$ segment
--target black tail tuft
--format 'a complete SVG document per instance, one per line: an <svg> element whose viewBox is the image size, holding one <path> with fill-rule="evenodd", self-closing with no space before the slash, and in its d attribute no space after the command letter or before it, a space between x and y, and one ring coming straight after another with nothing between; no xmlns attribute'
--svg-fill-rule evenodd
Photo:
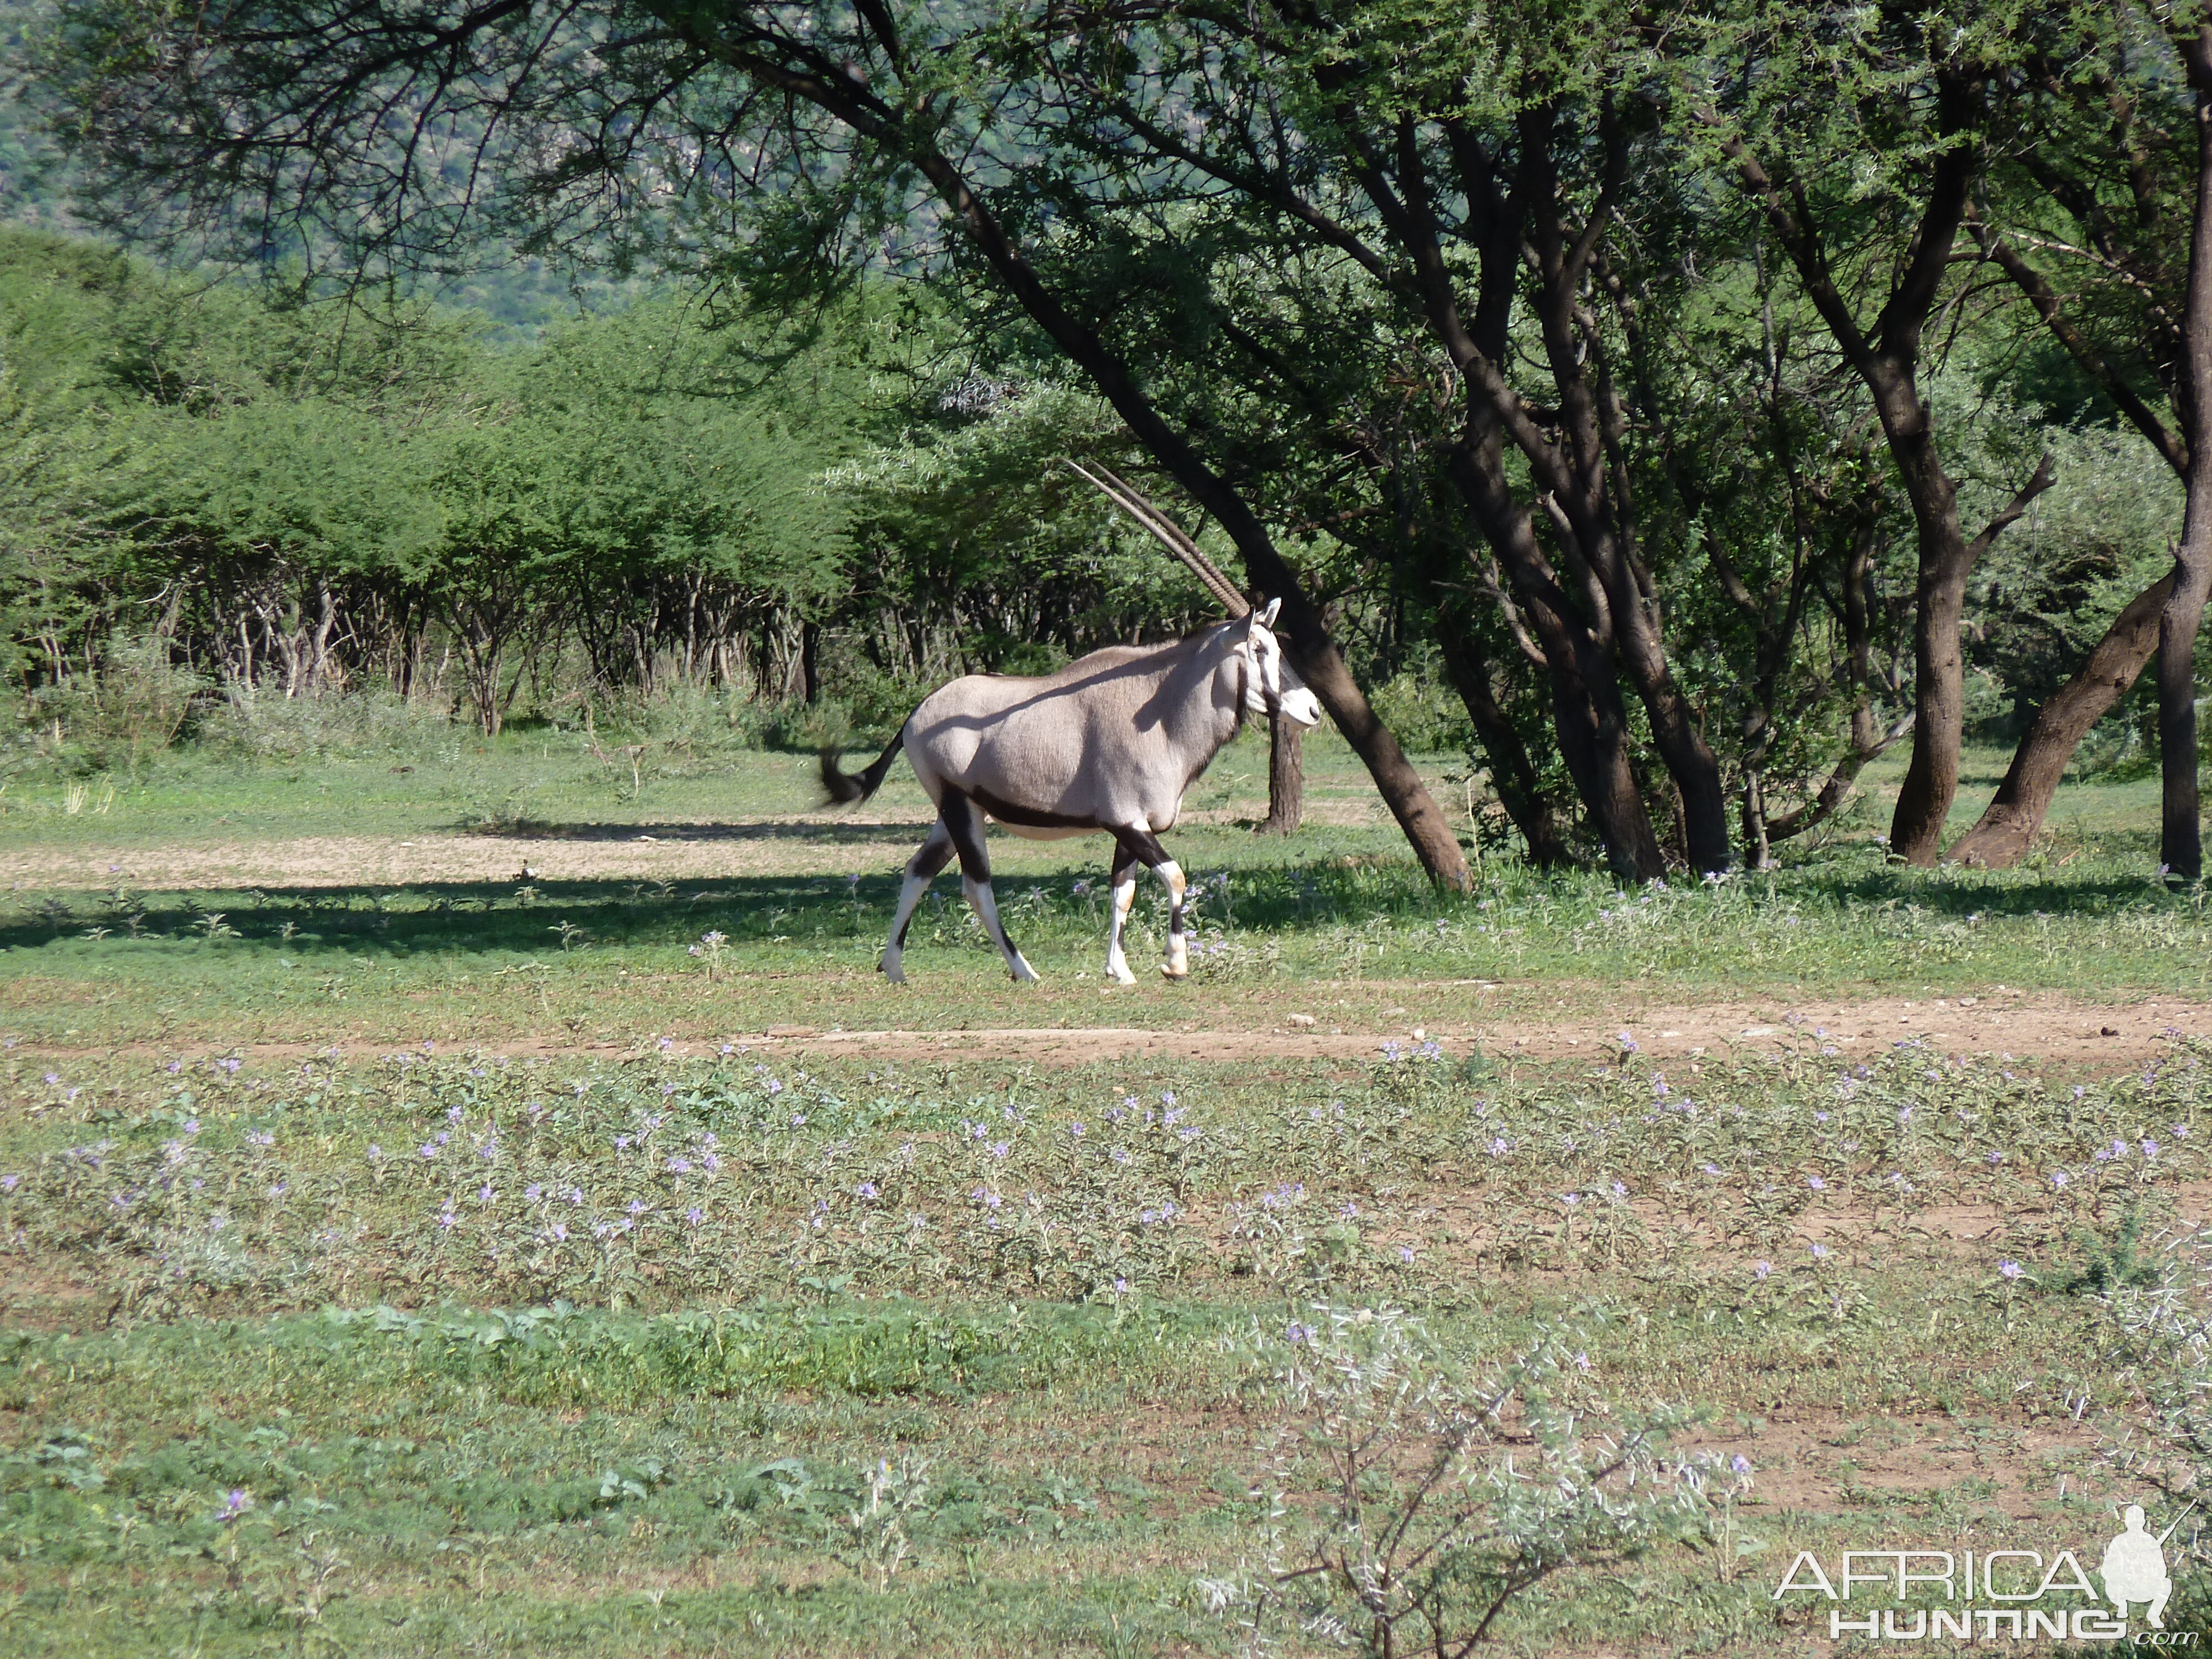
<svg viewBox="0 0 2212 1659"><path fill-rule="evenodd" d="M904 731L903 726L874 763L858 776L845 775L837 767L837 750L825 747L820 753L821 779L826 795L825 804L853 804L866 800L879 789L902 747Z"/></svg>

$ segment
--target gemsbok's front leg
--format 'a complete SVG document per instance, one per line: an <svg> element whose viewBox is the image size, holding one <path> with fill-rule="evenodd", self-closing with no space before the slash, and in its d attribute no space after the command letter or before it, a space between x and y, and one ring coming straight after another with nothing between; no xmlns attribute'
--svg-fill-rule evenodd
<svg viewBox="0 0 2212 1659"><path fill-rule="evenodd" d="M1039 977L1006 935L997 910L984 841L982 815L973 802L948 790L940 811L962 862L963 891L988 935L1000 950L1012 978L1017 981L1035 981Z"/></svg>
<svg viewBox="0 0 2212 1659"><path fill-rule="evenodd" d="M1120 882L1122 868L1119 860L1125 857L1142 862L1152 869L1168 890L1170 905L1168 936L1161 973L1170 980L1188 977L1189 957L1183 928L1186 880L1177 863L1170 857L1148 826L1142 823L1115 833L1121 850L1117 854L1115 954L1119 949L1119 917L1126 907ZM1130 874L1128 892L1133 897L1133 873Z"/></svg>
<svg viewBox="0 0 2212 1659"><path fill-rule="evenodd" d="M1134 984L1135 977L1127 963L1122 940L1126 921L1134 899L1139 855L1128 842L1117 836L1110 879L1112 908L1106 971L1119 985Z"/></svg>
<svg viewBox="0 0 2212 1659"><path fill-rule="evenodd" d="M1162 974L1173 980L1188 977L1189 969L1187 940L1184 926L1186 879L1177 863L1171 858L1166 858L1154 868L1169 890L1170 906L1166 959L1162 965Z"/></svg>
<svg viewBox="0 0 2212 1659"><path fill-rule="evenodd" d="M941 872L954 854L954 842L945 822L940 817L906 867L905 878L889 941L879 963L879 969L892 983L904 983L902 963L902 948L915 909L935 876Z"/></svg>

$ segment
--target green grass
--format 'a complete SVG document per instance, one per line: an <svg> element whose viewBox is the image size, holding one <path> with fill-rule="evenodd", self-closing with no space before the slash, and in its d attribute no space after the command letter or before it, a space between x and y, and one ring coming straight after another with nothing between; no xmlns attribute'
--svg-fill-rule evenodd
<svg viewBox="0 0 2212 1659"><path fill-rule="evenodd" d="M320 835L413 836L468 828L750 823L807 814L820 799L814 756L747 747L709 723L672 737L645 731L583 735L541 725L516 726L491 739L421 714L347 716L313 705L267 705L265 718L301 722L277 754L187 745L149 757L135 768L87 774L71 757L16 745L0 798L0 829L10 842L50 846L94 838L104 845L146 846ZM2054 861L2100 837L2111 851L2156 845L2159 783L2149 777L2065 784L2049 812L2049 858ZM1331 727L1306 736L1307 804L1317 818L1364 820L1378 850L1402 846L1358 759ZM1266 814L1267 734L1255 726L1243 732L1192 787L1186 812L1232 812L1255 821ZM1862 799L1818 842L1865 844L1884 830L1909 756L1902 746L1882 756L1861 775ZM1950 826L1958 834L1974 823L2011 759L2008 750L1968 746ZM1414 757L1441 804L1465 823L1464 757L1431 755ZM928 804L903 763L896 766L867 815L927 818ZM851 769L874 757L876 744L855 743L844 759ZM1048 844L1028 854L1057 863L1066 857ZM1802 854L1801 842L1779 848L1785 859Z"/></svg>
<svg viewBox="0 0 2212 1659"><path fill-rule="evenodd" d="M618 1066L411 1060L357 1066L15 1066L0 1164L0 1227L18 1314L0 1345L0 1578L11 1652L493 1651L1228 1651L1234 1636L1194 1589L1250 1550L1249 1492L1298 1417L1269 1382L1288 1328L1322 1305L1407 1305L1452 1358L1511 1355L1547 1320L1571 1322L1615 1411L1680 1403L1704 1414L1692 1441L1757 1467L1720 1557L1711 1527L1613 1573L1566 1574L1515 1606L1505 1635L1519 1650L1554 1650L1629 1628L1640 1644L1731 1653L1789 1645L1765 1582L1793 1553L1909 1532L2044 1550L2101 1525L2096 1442L2129 1421L2130 1386L2089 1359L2112 1336L2081 1271L2131 1224L2155 1232L2206 1176L2204 1073L2194 1053L2082 1093L1905 1049L1848 1083L1809 1041L1796 1055L1661 1082L1637 1063L1510 1079L1420 1057L1243 1085L1215 1074L763 1073L748 1058ZM869 1587L848 1519L864 1470L887 1460L927 1481L904 1525L915 1556L883 1592ZM1854 1476L1867 1462L1964 1449L1983 1461L1981 1479L1898 1489ZM1943 1218L1978 1202L2003 1212L2002 1236L1964 1240Z"/></svg>
<svg viewBox="0 0 2212 1659"><path fill-rule="evenodd" d="M0 1021L27 1042L105 1042L623 1041L645 1031L717 1037L781 1025L848 1028L1246 1023L1319 995L1361 1023L1401 1005L1438 1026L1529 1006L1613 1006L1621 996L1948 994L1991 984L2110 994L2202 992L2212 973L2212 935L2203 892L2167 893L2149 866L2148 784L2084 787L2062 795L2057 831L2023 869L1918 872L1885 863L1863 812L1847 838L1790 850L1790 866L1726 884L1626 895L1598 874L1536 875L1503 856L1481 860L1473 896L1431 891L1387 823L1320 825L1286 842L1199 823L1171 837L1198 887L1194 981L1101 995L1106 902L1098 845L993 839L1007 926L1048 982L1014 993L950 878L940 881L915 924L904 990L873 975L915 826L761 814L810 802L804 757L742 752L617 803L598 763L573 754L538 763L521 736L394 775L381 758L325 760L295 774L271 763L173 758L100 815L32 799L0 821L24 872L0 912ZM380 837L396 868L459 847L495 867L561 851L606 876L364 883L327 870L287 885L284 862L311 836ZM1316 744L1316 811L1382 816L1339 744ZM163 887L162 862L198 847L267 874ZM108 888L40 876L90 842L127 860ZM1223 760L1217 812L1261 811L1244 744ZM527 798L538 830L492 841L462 831L506 810L468 803ZM638 823L694 861L678 877L639 876ZM1165 899L1147 881L1133 921L1133 959L1158 951ZM890 816L921 810L904 775L879 801ZM568 781L525 788L540 763Z"/></svg>
<svg viewBox="0 0 2212 1659"><path fill-rule="evenodd" d="M2032 867L2006 873L1899 870L1872 845L1881 801L1775 873L1630 895L1595 875L1536 876L1493 854L1468 897L1431 892L1339 745L1313 746L1317 827L1285 843L1242 832L1265 784L1255 744L1231 751L1193 803L1225 819L1171 837L1203 890L1194 980L1106 989L1098 847L994 841L1002 908L1046 983L1010 987L951 889L918 921L902 989L872 971L914 827L809 818L805 757L666 749L642 781L541 732L485 744L352 745L313 760L164 757L105 803L98 780L11 782L0 838L21 870L0 933L0 1647L11 1653L1139 1654L1236 1650L1200 1584L1255 1557L1253 1492L1313 1421L1279 1385L1291 1330L1329 1308L1409 1308L1449 1365L1503 1364L1565 1321L1609 1411L1701 1413L1678 1450L1749 1459L1750 1493L1626 1566L1564 1571L1511 1605L1500 1634L1508 1651L1789 1652L1826 1634L1770 1598L1792 1553L1922 1541L2094 1551L2146 1477L2103 1454L2140 1437L2161 1361L2120 1316L2142 1283L2172 1285L2209 1182L2204 1070L2185 1045L2121 1079L2054 1078L1910 1048L1838 1058L1808 1030L1782 1058L1538 1065L1497 1051L1331 1065L1196 1058L1037 1067L972 1048L927 1066L744 1048L763 1030L1098 1025L1264 1031L1300 1008L1356 1033L1624 1010L1635 1002L2060 989L2100 1000L2205 989L2212 936L2203 898L2149 879L2154 785L2069 788ZM285 882L282 858L312 838L583 858L573 879ZM899 1521L914 1553L878 1591L855 1510L884 1466L913 1478ZM251 869L222 886L162 880L163 860L235 856ZM55 879L88 849L114 848L127 888ZM662 880L631 849L643 824L695 862ZM1292 1460L1291 1510L1303 1526L1323 1504L1315 1465ZM1147 888L1131 954L1157 951L1164 916ZM1975 756L1960 818L1969 821L2002 757ZM890 818L920 805L902 774L879 802Z"/></svg>

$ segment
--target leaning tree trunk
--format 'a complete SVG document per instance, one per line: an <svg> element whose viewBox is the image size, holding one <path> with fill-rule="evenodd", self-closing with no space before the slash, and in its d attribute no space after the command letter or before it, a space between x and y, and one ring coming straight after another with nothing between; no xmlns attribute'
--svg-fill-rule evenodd
<svg viewBox="0 0 2212 1659"><path fill-rule="evenodd" d="M1474 884L1464 854L1449 822L1391 732L1376 714L1322 626L1319 615L1294 583L1288 583L1284 611L1297 617L1285 641L1295 667L1364 763L1378 790L1435 884L1465 893ZM1285 592L1261 577L1264 591ZM1291 600L1297 601L1298 612L1291 612Z"/></svg>
<svg viewBox="0 0 2212 1659"><path fill-rule="evenodd" d="M1524 655L1541 665L1553 692L1554 728L1563 760L1614 874L1625 881L1662 878L1666 866L1629 760L1626 711L1612 647L1572 606L1540 550L1528 509L1515 497L1504 466L1502 442L1493 428L1451 450L1452 477L1522 603L1510 608L1502 586L1497 592L1510 625L1522 613L1531 636L1521 644Z"/></svg>
<svg viewBox="0 0 2212 1659"><path fill-rule="evenodd" d="M2161 861L2172 877L2192 881L2203 875L2193 647L2212 586L2212 23L2201 24L2179 42L2195 100L2197 174L2183 337L2185 397L2180 399L2188 423L2187 501L2172 588L2160 616L2158 682L2162 780Z"/></svg>
<svg viewBox="0 0 2212 1659"><path fill-rule="evenodd" d="M1539 867L1565 866L1575 861L1553 803L1545 792L1519 733L1492 690L1491 667L1479 638L1455 612L1450 584L1438 580L1437 635L1444 665L1474 727L1478 744L1503 807L1526 843L1530 863Z"/></svg>
<svg viewBox="0 0 2212 1659"><path fill-rule="evenodd" d="M1944 827L1956 794L1963 730L1963 616L1966 585L1978 562L1995 540L2052 481L2051 454L2044 454L2033 476L1973 539L1967 541L1960 525L1955 488L1936 456L1924 406L1909 387L1911 413L1901 416L1893 407L1884 410L1893 449L1918 520L1920 556L1914 642L1916 665L1914 748L1893 817L1891 854L1917 866L1933 866L1940 858Z"/></svg>
<svg viewBox="0 0 2212 1659"><path fill-rule="evenodd" d="M2159 645L2160 619L2175 583L2170 573L2131 601L2114 621L2077 675L2044 704L2014 756L2007 775L1978 823L1947 855L1952 862L1994 868L2009 868L2026 854L2042 823L2071 757L2087 733L2132 685Z"/></svg>
<svg viewBox="0 0 2212 1659"><path fill-rule="evenodd" d="M1302 728L1278 714L1270 720L1269 808L1268 817L1257 828L1257 834L1286 836L1296 834L1301 826L1303 801Z"/></svg>

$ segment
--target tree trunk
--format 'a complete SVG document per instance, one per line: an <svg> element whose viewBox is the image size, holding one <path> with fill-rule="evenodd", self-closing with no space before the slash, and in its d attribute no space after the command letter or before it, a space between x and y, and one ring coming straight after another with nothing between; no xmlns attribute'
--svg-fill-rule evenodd
<svg viewBox="0 0 2212 1659"><path fill-rule="evenodd" d="M1769 868L1771 847L1762 773L1754 769L1746 770L1741 807L1743 835L1747 866L1757 872Z"/></svg>
<svg viewBox="0 0 2212 1659"><path fill-rule="evenodd" d="M1692 870L1699 873L1726 872L1735 861L1717 762L1674 677L1660 636L1656 601L1648 574L1619 532L1591 532L1584 542L1607 588L1618 658L1627 672L1650 720L1654 746L1679 795L1683 856Z"/></svg>
<svg viewBox="0 0 2212 1659"><path fill-rule="evenodd" d="M2160 615L2158 679L2162 783L2160 860L2171 878L2193 882L2203 875L2193 647L2212 586L2212 23L2204 23L2181 38L2179 43L2195 100L2197 171L2183 337L2182 397L2190 459L2184 526L2171 592Z"/></svg>
<svg viewBox="0 0 2212 1659"><path fill-rule="evenodd" d="M463 650L463 674L467 696L475 708L478 724L485 737L495 738L501 732L503 714L499 698L499 683L505 640L478 616L471 617L459 629Z"/></svg>
<svg viewBox="0 0 2212 1659"><path fill-rule="evenodd" d="M1907 379L1901 386L1875 375L1876 389L1893 453L1911 501L1919 532L1919 576L1915 626L1916 687L1914 749L1892 822L1891 854L1918 866L1933 866L1941 854L1944 828L1956 793L1963 722L1963 653L1961 635L1966 586L1976 565L1994 541L2052 481L2050 454L2045 453L2032 477L1971 542L1960 527L1954 484L1937 458L1925 406Z"/></svg>
<svg viewBox="0 0 2212 1659"><path fill-rule="evenodd" d="M1937 861L1948 812L1956 793L1963 723L1963 655L1960 635L1967 568L1948 543L1960 541L1954 516L1950 537L1938 537L1936 557L1925 557L1931 538L1923 530L1922 568L1915 618L1915 733L1911 759L1893 814L1889 842L1891 854L1914 865L1932 866Z"/></svg>
<svg viewBox="0 0 2212 1659"><path fill-rule="evenodd" d="M329 678L329 641L337 617L336 605L326 579L318 578L319 617L313 638L312 655L307 678L307 687L312 693L319 695L325 690Z"/></svg>
<svg viewBox="0 0 2212 1659"><path fill-rule="evenodd" d="M1505 811L1527 845L1529 861L1540 868L1567 865L1575 862L1552 800L1545 794L1522 738L1492 691L1491 665L1479 640L1454 611L1453 595L1440 582L1437 632L1446 670L1468 713L1492 781Z"/></svg>
<svg viewBox="0 0 2212 1659"><path fill-rule="evenodd" d="M1817 827L1841 808L1863 765L1881 753L1902 730L1884 738L1879 735L1872 708L1870 578L1875 547L1875 526L1870 515L1852 535L1844 558L1840 597L1846 649L1845 671L1853 695L1849 747L1813 800L1778 817L1769 817L1764 827L1768 846Z"/></svg>
<svg viewBox="0 0 2212 1659"><path fill-rule="evenodd" d="M1301 826L1303 801L1302 728L1278 714L1270 720L1269 813L1257 830L1258 834L1287 836L1296 834Z"/></svg>
<svg viewBox="0 0 2212 1659"><path fill-rule="evenodd" d="M1516 499L1503 465L1502 442L1493 427L1455 447L1449 456L1453 479L1522 603L1533 635L1523 652L1542 666L1552 685L1555 729L1563 757L1613 872L1623 880L1650 880L1663 876L1666 866L1629 761L1626 717L1609 641L1600 638L1567 599L1536 541L1528 509Z"/></svg>
<svg viewBox="0 0 2212 1659"><path fill-rule="evenodd" d="M1091 327L1065 307L950 158L932 145L915 145L915 164L939 191L957 223L1000 278L1017 303L1091 381L1152 457L1219 524L1240 551L1252 586L1283 601L1277 630L1289 659L1360 757L1431 882L1454 890L1470 890L1473 878L1451 827L1392 734L1375 714L1343 660L1322 617L1249 504L1163 416L1129 368Z"/></svg>
<svg viewBox="0 0 2212 1659"><path fill-rule="evenodd" d="M1393 735L1374 713L1311 606L1295 588L1285 599L1284 615L1290 615L1291 596L1314 623L1312 634L1291 633L1286 641L1293 664L1364 763L1432 882L1462 892L1472 890L1472 876L1453 830ZM1262 582L1263 592L1281 592Z"/></svg>
<svg viewBox="0 0 2212 1659"><path fill-rule="evenodd" d="M2083 738L2131 686L2159 645L2159 623L2175 581L2171 573L2133 599L2115 620L2077 674L2044 704L2017 750L2004 780L1975 827L1952 848L1948 858L1963 865L2008 869L2025 854L2040 827L2069 762Z"/></svg>
<svg viewBox="0 0 2212 1659"><path fill-rule="evenodd" d="M2179 881L2195 881L2203 875L2193 647L2212 585L2212 523L2195 522L2212 518L2212 489L2192 489L2174 589L2160 619L2157 683L2162 778L2160 859L2167 875Z"/></svg>

